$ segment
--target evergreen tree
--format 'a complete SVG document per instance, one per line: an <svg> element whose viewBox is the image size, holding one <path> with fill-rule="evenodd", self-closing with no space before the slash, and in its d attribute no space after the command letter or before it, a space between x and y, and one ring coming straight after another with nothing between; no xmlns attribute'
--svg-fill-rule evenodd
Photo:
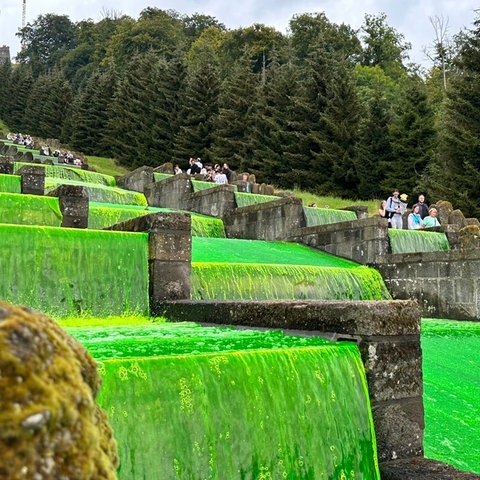
<svg viewBox="0 0 480 480"><path fill-rule="evenodd" d="M436 140L434 125L434 117L428 101L424 85L416 78L411 78L406 86L403 109L399 117L390 127L390 141L392 148L392 158L384 162L381 167L386 175L382 185L383 189L387 193L397 188L406 193L418 193L421 177L432 158Z"/></svg>
<svg viewBox="0 0 480 480"><path fill-rule="evenodd" d="M480 200L478 194L480 187L480 27L480 20L478 16L474 23L474 28L462 37L459 51L454 61L455 67L447 92L447 97L443 119L440 129L440 139L435 161L430 166L424 176L424 182L428 195L432 200L447 199L457 208L461 209L466 215L480 216Z"/></svg>
<svg viewBox="0 0 480 480"><path fill-rule="evenodd" d="M70 84L57 68L48 73L41 75L35 80L27 100L24 128L31 134L45 138L53 138L62 139L62 132L64 124L67 118L69 109L73 98Z"/></svg>
<svg viewBox="0 0 480 480"><path fill-rule="evenodd" d="M8 102L9 96L11 89L12 67L9 57L2 63L0 63L0 119L5 119L8 113Z"/></svg>
<svg viewBox="0 0 480 480"><path fill-rule="evenodd" d="M215 133L210 154L213 161L217 163L228 163L233 170L243 170L248 169L249 162L252 157L253 145L250 135L252 130L253 117L252 110L256 97L256 90L259 83L259 76L252 72L250 60L246 54L235 65L229 77L225 80L219 100L219 112L215 119Z"/></svg>
<svg viewBox="0 0 480 480"><path fill-rule="evenodd" d="M360 126L359 139L356 162L356 167L358 178L358 184L357 189L359 198L364 199L381 198L386 192L382 191L381 185L384 180L385 175L383 166L387 164L392 155L390 143L389 128L391 117L388 104L385 97L383 90L379 84L374 93L374 96L366 106L366 112Z"/></svg>
<svg viewBox="0 0 480 480"><path fill-rule="evenodd" d="M103 135L108 123L108 117L107 113L108 107L112 101L115 89L116 76L113 69L108 68L105 70L96 70L87 82L85 86L78 94L72 106L70 121L70 129L68 133L69 142L72 147L80 150L87 154L105 155L108 151L102 141Z"/></svg>
<svg viewBox="0 0 480 480"><path fill-rule="evenodd" d="M176 112L165 104L165 100L168 96L165 92L165 78L169 78L166 60L160 59L151 51L133 57L126 70L124 75L118 83L112 104L108 111L109 118L104 138L105 144L109 144L111 154L127 167L134 168L145 165L157 166L171 160L171 138L176 134L170 130L170 121L166 120L172 111L175 120Z"/></svg>
<svg viewBox="0 0 480 480"><path fill-rule="evenodd" d="M12 130L17 132L26 131L25 124L25 120L29 118L30 114L27 110L27 102L33 83L33 78L29 66L25 65L19 65L12 71L10 84L8 85L7 92L4 103L5 107L5 113L3 118Z"/></svg>
<svg viewBox="0 0 480 480"><path fill-rule="evenodd" d="M189 157L201 157L204 164L214 162L210 156L210 149L212 144L215 116L218 112L218 100L220 88L220 83L218 65L216 57L210 48L205 48L202 55L202 60L191 64L188 71L179 122L180 126L175 138L174 151L175 162L186 167Z"/></svg>

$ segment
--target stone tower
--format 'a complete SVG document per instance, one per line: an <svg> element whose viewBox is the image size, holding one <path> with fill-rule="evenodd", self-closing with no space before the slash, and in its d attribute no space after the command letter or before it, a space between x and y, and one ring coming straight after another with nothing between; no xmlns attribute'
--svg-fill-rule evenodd
<svg viewBox="0 0 480 480"><path fill-rule="evenodd" d="M8 46L5 45L0 47L0 65L1 65L8 59L10 59L10 51Z"/></svg>

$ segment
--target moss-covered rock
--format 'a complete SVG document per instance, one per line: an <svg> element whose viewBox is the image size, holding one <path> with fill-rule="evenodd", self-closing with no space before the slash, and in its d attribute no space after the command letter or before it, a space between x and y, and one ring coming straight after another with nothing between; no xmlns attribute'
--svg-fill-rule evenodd
<svg viewBox="0 0 480 480"><path fill-rule="evenodd" d="M95 361L81 345L60 328L56 322L41 314L28 309L0 302L0 479L64 480L115 479L118 460L115 442L105 414L94 401L100 387L100 379L97 373Z"/></svg>

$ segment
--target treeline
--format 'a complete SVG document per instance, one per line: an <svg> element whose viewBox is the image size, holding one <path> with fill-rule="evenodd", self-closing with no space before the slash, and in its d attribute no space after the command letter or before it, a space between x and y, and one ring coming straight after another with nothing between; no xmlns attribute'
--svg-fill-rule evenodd
<svg viewBox="0 0 480 480"><path fill-rule="evenodd" d="M54 137L87 154L113 157L128 168L172 162L186 168L189 156L201 157L204 162L227 163L234 169L254 173L258 180L287 188L297 187L316 193L355 199L385 198L395 187L413 196L425 191L430 202L446 198L469 215L480 216L480 21L474 20L472 29L448 41L441 34L430 53L434 65L427 74L418 75L418 67L407 64L409 47L402 34L388 25L385 14L366 15L361 30L330 22L324 14L298 14L291 19L288 36L260 23L230 31L214 18L203 14L186 15L148 7L135 19L110 12L98 23L88 19L74 24L67 16L44 14L18 32L23 46L13 65L8 62L0 66L0 116L13 130L48 138Z"/></svg>

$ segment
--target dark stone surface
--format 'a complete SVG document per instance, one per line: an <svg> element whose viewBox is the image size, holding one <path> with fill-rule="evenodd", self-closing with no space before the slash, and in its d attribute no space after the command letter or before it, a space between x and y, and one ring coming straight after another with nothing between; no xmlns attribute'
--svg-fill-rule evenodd
<svg viewBox="0 0 480 480"><path fill-rule="evenodd" d="M20 168L16 173L21 176L21 190L23 194L44 195L45 185L45 169L43 166L25 165Z"/></svg>
<svg viewBox="0 0 480 480"><path fill-rule="evenodd" d="M118 187L131 191L135 191L143 193L148 185L152 184L154 181L153 172L153 168L148 166L144 166L138 168L132 172L122 177L116 177L116 182Z"/></svg>
<svg viewBox="0 0 480 480"><path fill-rule="evenodd" d="M223 218L235 210L236 206L235 195L235 191L233 185L220 185L193 193L192 194L189 199L187 209L194 212L219 218Z"/></svg>
<svg viewBox="0 0 480 480"><path fill-rule="evenodd" d="M3 157L1 158L0 159L0 174L8 174L12 175L14 172L14 163L12 158L10 157Z"/></svg>
<svg viewBox="0 0 480 480"><path fill-rule="evenodd" d="M294 197L285 197L272 201L238 208L223 218L227 237L232 238L238 238L268 240L287 240L292 234L294 230L304 227L306 223L301 200Z"/></svg>
<svg viewBox="0 0 480 480"><path fill-rule="evenodd" d="M480 475L473 473L460 471L452 466L438 461L424 458L413 458L415 459L401 460L385 463L380 463L380 472L382 480L480 480Z"/></svg>
<svg viewBox="0 0 480 480"><path fill-rule="evenodd" d="M148 202L148 205L163 208L169 208L183 210L187 210L189 205L189 200L193 190L191 180L191 176L186 174L177 174L179 175L174 175L159 182L155 182L145 186L144 192Z"/></svg>
<svg viewBox="0 0 480 480"><path fill-rule="evenodd" d="M89 200L88 190L84 187L79 185L72 185L62 184L48 194L51 196L59 197L59 204L63 217L61 226L69 228L88 228Z"/></svg>

